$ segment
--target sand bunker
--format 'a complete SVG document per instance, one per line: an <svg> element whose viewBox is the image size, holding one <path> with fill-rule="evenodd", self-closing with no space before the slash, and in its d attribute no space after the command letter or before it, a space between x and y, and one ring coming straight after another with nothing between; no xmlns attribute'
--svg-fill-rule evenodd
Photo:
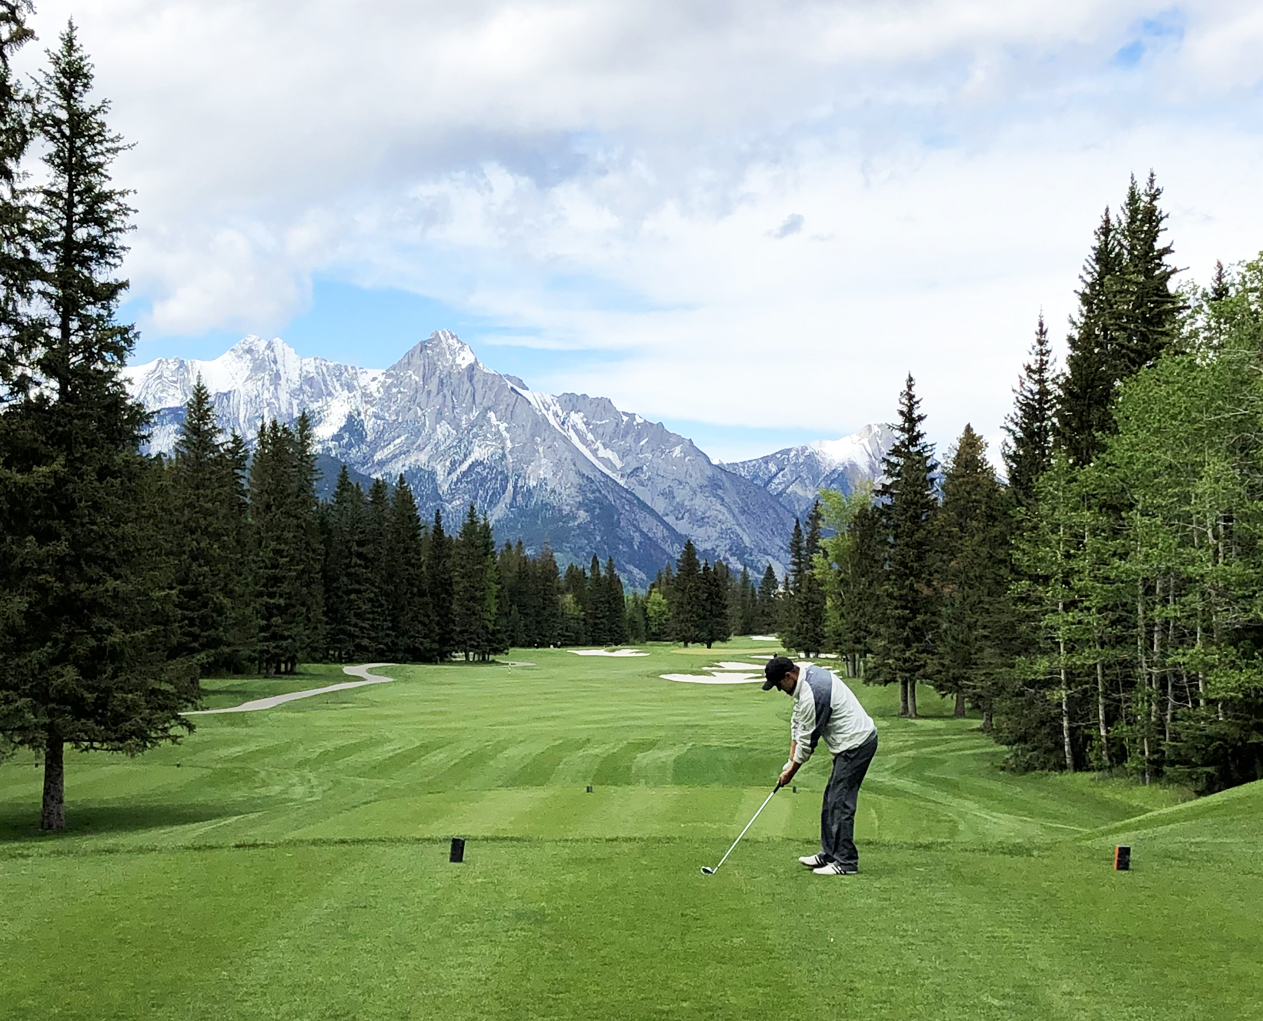
<svg viewBox="0 0 1263 1021"><path fill-rule="evenodd" d="M695 674L669 674L659 675L663 679L679 682L703 684L722 685L760 683L764 680L762 674L756 675L720 672L707 675Z"/></svg>
<svg viewBox="0 0 1263 1021"><path fill-rule="evenodd" d="M590 649L586 650L568 650L574 654L582 656L597 656L623 658L648 656L648 653L633 649L621 649L610 651L603 649Z"/></svg>
<svg viewBox="0 0 1263 1021"><path fill-rule="evenodd" d="M760 663L752 663L723 661L716 664L715 668L707 668L728 671L747 672L754 671L762 672L764 669L764 664Z"/></svg>
<svg viewBox="0 0 1263 1021"><path fill-rule="evenodd" d="M749 640L763 642L779 642L778 638L774 636L756 635L749 636Z"/></svg>

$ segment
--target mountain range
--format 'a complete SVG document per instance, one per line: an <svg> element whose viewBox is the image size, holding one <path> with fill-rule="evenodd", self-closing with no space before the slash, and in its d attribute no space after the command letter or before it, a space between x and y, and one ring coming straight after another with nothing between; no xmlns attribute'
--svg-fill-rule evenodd
<svg viewBox="0 0 1263 1021"><path fill-rule="evenodd" d="M364 369L297 355L284 341L247 337L216 360L165 358L124 370L130 392L153 414L149 450L169 453L177 440L185 406L199 375L212 394L219 426L254 441L261 421L309 415L323 470L331 476L344 464L358 477L406 478L423 510L440 509L451 528L465 515L471 502L488 515L501 538L522 538L529 550L538 550L546 539L562 564L612 556L626 582L642 586L692 538L701 555L748 567L757 578L769 562L782 575L794 517L804 515L822 486L850 490L857 480L876 477L892 437L885 426L867 426L854 436L795 447L736 464L715 463L689 439L617 407L605 397L533 392L522 379L487 369L455 334L437 330L387 370Z"/></svg>

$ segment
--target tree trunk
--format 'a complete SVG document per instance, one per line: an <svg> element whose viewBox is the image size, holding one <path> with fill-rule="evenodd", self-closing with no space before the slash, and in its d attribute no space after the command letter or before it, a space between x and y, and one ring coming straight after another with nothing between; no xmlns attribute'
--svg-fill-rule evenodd
<svg viewBox="0 0 1263 1021"><path fill-rule="evenodd" d="M900 710L899 715L902 717L909 717L908 682L906 678L900 678Z"/></svg>
<svg viewBox="0 0 1263 1021"><path fill-rule="evenodd" d="M908 718L913 719L917 718L916 689L916 681L914 677L908 680Z"/></svg>
<svg viewBox="0 0 1263 1021"><path fill-rule="evenodd" d="M1148 669L1146 661L1146 627L1144 615L1144 583L1142 577L1137 577L1136 610L1137 669L1136 682L1136 693L1148 692ZM1144 728L1142 738L1143 770L1143 782L1147 785L1150 781L1150 770L1151 754L1148 729ZM1136 723L1141 724L1143 704L1137 706Z"/></svg>
<svg viewBox="0 0 1263 1021"><path fill-rule="evenodd" d="M1097 679L1098 709L1098 721L1101 744L1101 755L1103 767L1107 770L1111 768L1111 761L1109 749L1109 737L1107 723L1105 682L1100 650L1098 643L1096 667Z"/></svg>
<svg viewBox="0 0 1263 1021"><path fill-rule="evenodd" d="M1061 717L1064 755L1067 771L1074 772L1074 767L1069 708L1067 659L1066 644L1063 630L1058 637ZM1058 606L1059 629L1064 629L1065 612L1064 607L1064 600L1059 599Z"/></svg>
<svg viewBox="0 0 1263 1021"><path fill-rule="evenodd" d="M40 829L44 831L59 831L65 829L64 790L64 743L60 733L50 728L48 734L44 757L45 761L43 795Z"/></svg>
<svg viewBox="0 0 1263 1021"><path fill-rule="evenodd" d="M954 717L966 717L966 701L962 690L955 693L955 700Z"/></svg>

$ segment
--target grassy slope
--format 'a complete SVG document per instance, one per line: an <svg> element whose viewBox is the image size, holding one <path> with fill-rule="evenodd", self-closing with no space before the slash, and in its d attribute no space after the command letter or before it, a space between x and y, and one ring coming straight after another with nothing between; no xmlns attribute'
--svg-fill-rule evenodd
<svg viewBox="0 0 1263 1021"><path fill-rule="evenodd" d="M656 649L649 659L585 659L560 651L518 651L536 667L395 668L396 683L327 695L257 714L204 717L189 742L133 762L98 756L69 759L70 833L49 841L30 835L39 773L17 761L0 769L0 981L0 1017L29 1016L36 1005L58 1004L61 1016L191 1018L804 1016L828 1013L876 1017L997 1018L1263 1017L1251 997L1263 983L1254 907L1263 895L1263 865L1254 849L1263 792L1250 788L1184 806L1172 792L1076 777L1010 777L996 770L997 750L962 720L898 721L889 691L860 689L880 724L882 745L860 800L861 878L825 882L789 864L815 840L824 761L800 773L799 794L779 793L718 876L703 878L768 792L785 754L789 699L751 686L721 687L663 683L656 675L740 657L740 647L720 651ZM1108 846L1124 838L1135 846L1135 872L1112 874ZM446 836L470 837L465 865L446 863Z"/></svg>

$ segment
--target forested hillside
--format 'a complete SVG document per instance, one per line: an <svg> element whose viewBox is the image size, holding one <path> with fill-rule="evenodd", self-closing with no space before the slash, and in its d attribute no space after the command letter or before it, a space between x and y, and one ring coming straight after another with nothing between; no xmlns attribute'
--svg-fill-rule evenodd
<svg viewBox="0 0 1263 1021"><path fill-rule="evenodd" d="M980 711L983 728L1010 747L1011 768L1125 770L1146 782L1161 776L1205 791L1263 777L1263 388L1263 259L1228 270L1218 264L1209 286L1172 288L1175 266L1153 175L1142 185L1132 181L1118 215L1105 210L1083 269L1064 370L1057 369L1043 316L1007 422L1003 482L989 462L982 438L967 424L940 469L926 435L911 374L901 395L895 441L875 496L826 494L809 517L805 540L796 530L780 631L789 646L807 651L832 650L869 683L899 683L903 715L917 716L917 683Z"/></svg>

